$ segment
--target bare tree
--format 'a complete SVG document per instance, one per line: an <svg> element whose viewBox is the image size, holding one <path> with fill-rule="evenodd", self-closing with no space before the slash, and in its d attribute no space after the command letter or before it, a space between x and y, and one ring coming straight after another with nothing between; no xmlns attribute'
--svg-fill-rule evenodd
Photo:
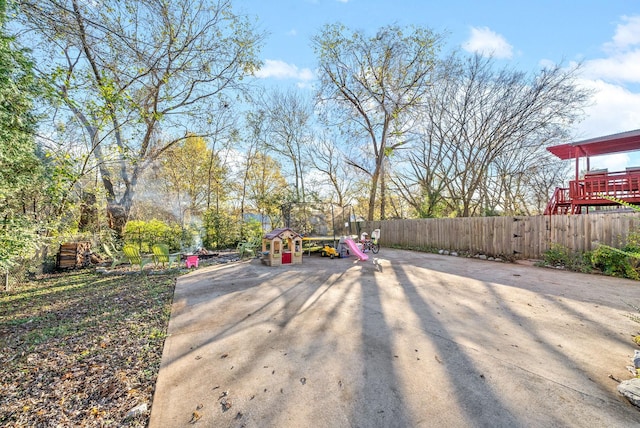
<svg viewBox="0 0 640 428"><path fill-rule="evenodd" d="M556 186L564 183L571 169L571 165L557 158L549 153L545 153L545 155L540 157L535 164L531 165L524 176L524 196L527 206L531 207L531 214L541 214L543 213Z"/></svg>
<svg viewBox="0 0 640 428"><path fill-rule="evenodd" d="M426 28L414 28L404 29L394 26L383 27L375 35L368 37L360 31L350 32L344 25L326 25L312 40L319 62L320 88L318 94L321 105L329 103L347 116L353 129L358 129L368 142L367 157L373 161L368 207L368 219L373 221L378 185L383 173L384 161L391 151L403 145L402 133L407 130L402 128L402 116L409 110L423 101L431 81L430 75L435 62L435 54L441 38ZM356 160L351 160L354 166L368 172L366 166Z"/></svg>
<svg viewBox="0 0 640 428"><path fill-rule="evenodd" d="M548 190L544 191L540 198L536 194L539 186L533 184L547 182L549 177L557 177L545 166L552 164L561 174L568 168L552 161L550 154L536 142L535 147L523 147L514 152L506 152L496 157L490 168L486 179L480 189L483 196L482 211L484 215L531 215L535 213L541 213L538 200L548 198Z"/></svg>
<svg viewBox="0 0 640 428"><path fill-rule="evenodd" d="M306 203L305 176L306 160L303 154L311 139L310 132L310 123L313 113L313 104L302 93L291 90L284 92L274 88L258 101L258 108L264 112L264 120L266 121L265 148L281 158L283 167L292 169L293 185L295 193L293 199L297 202Z"/></svg>
<svg viewBox="0 0 640 428"><path fill-rule="evenodd" d="M320 134L308 148L308 158L314 169L320 172L324 178L323 183L329 185L332 190L333 197L331 198L332 202L341 207L347 206L351 202L350 197L353 193L354 179L346 161L347 157L340 149L335 140L336 137L326 130Z"/></svg>
<svg viewBox="0 0 640 428"><path fill-rule="evenodd" d="M444 65L447 70L436 84L432 93L432 99L439 114L437 122L431 121L430 126L438 128L431 143L445 148L446 158L441 162L447 173L445 180L447 200L450 210L462 216L481 214L482 203L486 198L490 177L506 173L510 175L527 173L523 168L541 155L544 146L566 139L569 126L579 118L590 94L585 90L579 89L575 83L577 68L564 69L559 66L542 70L533 76L505 68L497 70L493 59L477 56L461 61L452 55ZM515 156L524 161L516 170L510 167L508 172L504 171L505 160ZM497 182L501 186L510 188L513 183ZM517 198L502 191L503 196L507 195L515 202Z"/></svg>
<svg viewBox="0 0 640 428"><path fill-rule="evenodd" d="M228 103L224 102L219 113L213 122L213 134L210 138L211 142L211 147L208 165L207 193L206 210L212 209L211 195L215 196L215 213L220 214L220 204L225 198L229 175L226 173L229 169L229 148L239 139L239 134L235 117L235 112L230 108Z"/></svg>
<svg viewBox="0 0 640 428"><path fill-rule="evenodd" d="M409 150L402 154L403 159L408 160L404 166L395 168L394 173L391 180L394 186L393 190L412 207L418 217L423 218L437 217L440 212L445 201L446 176L441 175L442 159L442 146L429 143L429 139L421 137L418 141L414 142Z"/></svg>
<svg viewBox="0 0 640 428"><path fill-rule="evenodd" d="M414 125L408 135L410 142L405 149L398 152L398 158L392 179L394 189L413 209L418 216L422 218L436 217L443 214L447 196L447 183L451 174L452 164L447 161L449 146L443 142L449 141L448 128L443 125L442 116L445 112L440 108L439 95L446 90L446 80L440 80L431 89L431 96L426 103L413 111L414 119Z"/></svg>
<svg viewBox="0 0 640 428"><path fill-rule="evenodd" d="M264 111L255 112L251 111L246 113L247 133L246 139L247 145L244 149L244 153L239 154L241 158L238 167L238 191L240 221L240 232L241 238L245 238L244 224L246 211L248 206L249 190L251 183L251 172L254 168L254 163L260 154L259 148L264 146L265 130L265 126Z"/></svg>
<svg viewBox="0 0 640 428"><path fill-rule="evenodd" d="M216 114L217 100L225 98L232 91L242 89L242 77L251 73L257 65L256 52L261 39L245 17L234 14L229 0L184 0L176 3L159 0L130 0L98 2L85 2L78 0L21 0L20 5L31 42L38 52L36 57L43 59L36 65L42 77L51 84L50 93L83 128L90 145L90 152L99 168L106 195L110 226L120 234L128 217L139 179L143 171L166 150L192 133L205 137L210 135L209 125Z"/></svg>

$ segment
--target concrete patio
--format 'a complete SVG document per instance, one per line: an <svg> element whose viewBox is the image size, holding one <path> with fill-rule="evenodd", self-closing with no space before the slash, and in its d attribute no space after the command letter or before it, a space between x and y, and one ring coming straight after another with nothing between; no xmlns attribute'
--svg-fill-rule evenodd
<svg viewBox="0 0 640 428"><path fill-rule="evenodd" d="M379 254L366 261L305 257L302 265L263 266L258 259L203 268L178 279L157 387L151 411L151 428L192 426L221 427L509 427L532 426L619 427L640 426L640 411L617 392L617 381L632 377L625 367L631 363L634 347L630 336L640 330L640 325L627 317L632 311L627 302L640 306L640 282L535 267L382 248Z"/></svg>

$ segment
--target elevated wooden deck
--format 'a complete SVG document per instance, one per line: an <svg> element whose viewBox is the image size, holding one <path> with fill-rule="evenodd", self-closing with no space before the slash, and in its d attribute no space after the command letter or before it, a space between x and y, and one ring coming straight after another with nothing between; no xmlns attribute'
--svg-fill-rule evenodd
<svg viewBox="0 0 640 428"><path fill-rule="evenodd" d="M584 207L595 206L612 206L619 205L606 198L611 197L635 204L640 204L640 168L629 168L625 171L619 172L593 171L586 173L583 179L571 180L568 188L556 188L554 193L545 210L545 215L562 214L578 214L584 212Z"/></svg>

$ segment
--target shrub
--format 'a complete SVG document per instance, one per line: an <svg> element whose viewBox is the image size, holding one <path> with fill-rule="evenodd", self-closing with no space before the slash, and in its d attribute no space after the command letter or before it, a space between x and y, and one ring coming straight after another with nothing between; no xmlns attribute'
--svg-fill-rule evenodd
<svg viewBox="0 0 640 428"><path fill-rule="evenodd" d="M592 270L591 253L587 252L583 253L571 253L568 248L556 243L552 243L550 249L545 252L543 258L545 266L562 267L568 270L579 272L589 272Z"/></svg>
<svg viewBox="0 0 640 428"><path fill-rule="evenodd" d="M249 240L262 238L264 233L261 222L254 218L252 218L245 221L244 230L244 235L242 238Z"/></svg>
<svg viewBox="0 0 640 428"><path fill-rule="evenodd" d="M238 240L239 232L239 225L235 218L225 212L216 213L213 209L205 213L203 220L203 227L204 231L203 244L206 248L218 249L233 247Z"/></svg>
<svg viewBox="0 0 640 428"><path fill-rule="evenodd" d="M596 251L592 254L592 261L593 265L607 275L638 280L640 279L640 273L638 266L640 259L640 234L637 230L629 233L626 239L626 244L620 249L611 247L606 245L600 245Z"/></svg>
<svg viewBox="0 0 640 428"><path fill-rule="evenodd" d="M150 252L153 245L157 243L165 243L169 246L171 251L179 250L184 243L183 241L193 239L177 225L171 226L159 220L154 219L149 221L132 220L127 223L124 232L124 239L125 243L131 243L138 246L144 252ZM191 245L191 241L187 244Z"/></svg>
<svg viewBox="0 0 640 428"><path fill-rule="evenodd" d="M637 270L631 265L630 257L626 254L613 248L607 246L601 245L592 254L591 259L593 266L600 270L607 275L618 277L628 278L638 280L640 277Z"/></svg>
<svg viewBox="0 0 640 428"><path fill-rule="evenodd" d="M550 249L545 252L543 258L546 265L553 266L561 266L563 267L567 265L570 257L568 249L560 244L552 243Z"/></svg>

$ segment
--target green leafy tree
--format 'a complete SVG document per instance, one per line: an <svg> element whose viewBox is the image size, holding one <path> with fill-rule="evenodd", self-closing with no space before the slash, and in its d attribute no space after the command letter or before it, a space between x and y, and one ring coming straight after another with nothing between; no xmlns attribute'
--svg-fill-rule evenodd
<svg viewBox="0 0 640 428"><path fill-rule="evenodd" d="M134 0L91 2L76 0L21 0L20 5L27 36L38 52L40 74L48 83L52 99L59 101L58 110L52 118L76 127L87 143L86 152L99 170L106 200L110 226L120 236L128 219L140 179L148 167L173 145L188 138L193 131L204 137L214 132L212 126L220 105L245 87L243 78L251 74L258 65L256 57L262 36L255 32L247 17L235 14L230 0L187 0L179 1L151 0ZM57 121L51 127L53 133L59 129Z"/></svg>
<svg viewBox="0 0 640 428"><path fill-rule="evenodd" d="M159 160L160 167L154 170L154 181L158 182L166 204L172 207L172 211L180 216L179 220L184 220L184 213L188 213L190 217L202 215L209 205L211 200L218 201L225 199L226 188L222 185L212 185L212 183L226 183L227 168L221 162L219 153L213 152L207 145L207 141L201 137L193 135L166 150Z"/></svg>
<svg viewBox="0 0 640 428"><path fill-rule="evenodd" d="M252 180L252 171L256 160L260 152L259 147L265 147L266 120L265 118L266 112L259 110L256 112L247 112L245 121L247 122L246 135L244 139L247 143L241 155L240 166L237 177L238 187L238 213L239 215L238 222L240 226L240 236L243 240L246 236L244 228L246 214L250 212L250 201L249 192Z"/></svg>
<svg viewBox="0 0 640 428"><path fill-rule="evenodd" d="M225 211L218 211L211 209L204 213L203 222L204 235L203 238L203 247L210 249L219 249L232 247L239 239L240 233L240 228L235 218L229 213Z"/></svg>
<svg viewBox="0 0 640 428"><path fill-rule="evenodd" d="M248 178L247 192L249 201L254 209L264 218L268 218L272 227L279 225L281 218L281 207L286 198L288 190L287 183L281 172L281 165L274 159L263 153L257 153L251 163L247 170Z"/></svg>
<svg viewBox="0 0 640 428"><path fill-rule="evenodd" d="M42 183L43 166L37 155L34 134L36 119L33 114L33 103L38 95L36 81L32 68L32 63L26 51L16 46L15 39L7 34L5 25L6 19L6 3L0 0L0 268L8 269L17 257L27 255L38 241L36 231L38 224L34 217L36 209L31 205L27 207L28 196L40 190Z"/></svg>

